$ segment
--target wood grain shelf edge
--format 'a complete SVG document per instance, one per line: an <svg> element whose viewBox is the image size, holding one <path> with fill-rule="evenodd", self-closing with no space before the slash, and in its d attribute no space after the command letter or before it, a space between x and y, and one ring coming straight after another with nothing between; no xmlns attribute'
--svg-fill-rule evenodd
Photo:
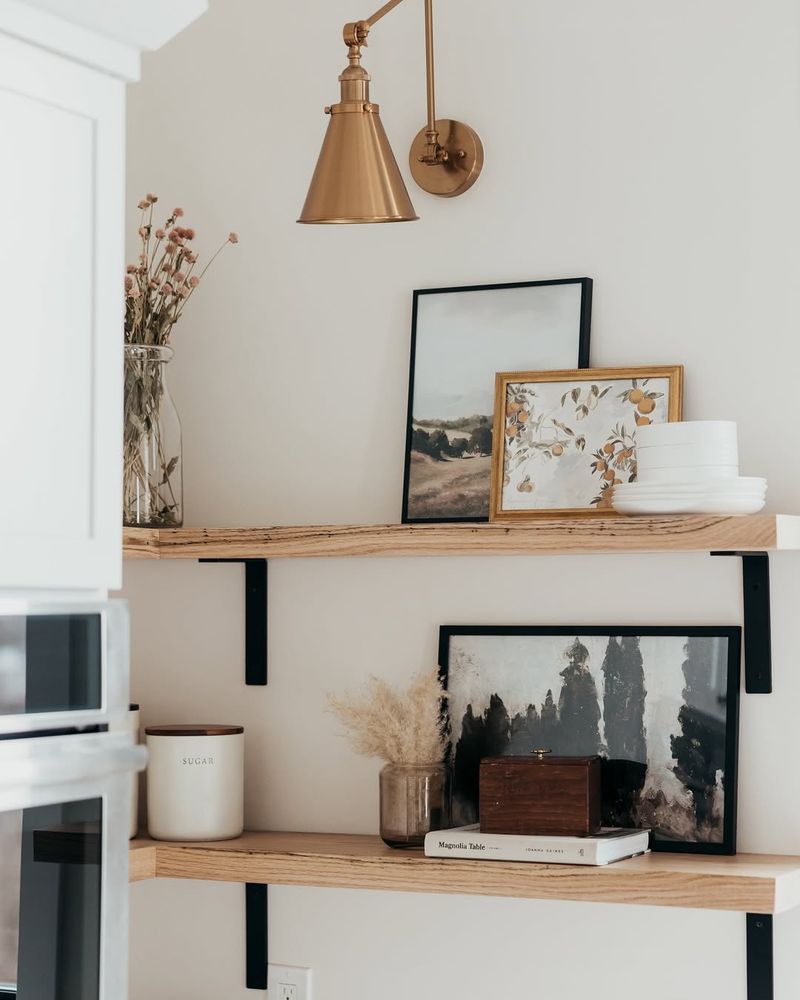
<svg viewBox="0 0 800 1000"><path fill-rule="evenodd" d="M309 558L313 557L568 554L724 550L751 551L800 549L800 515L759 515L740 517L693 515L650 517L566 518L543 519L525 524L481 524L351 525L227 528L124 529L124 555L130 559L267 558Z"/></svg>
<svg viewBox="0 0 800 1000"><path fill-rule="evenodd" d="M412 892L424 892L695 908L743 912L778 913L800 905L800 857L743 854L732 857L651 854L602 868L425 858L420 852L392 851L375 836L251 832L231 841L208 844L179 844L142 840L131 843L131 880L170 878Z"/></svg>
<svg viewBox="0 0 800 1000"><path fill-rule="evenodd" d="M129 881L133 882L152 879L156 878L157 862L157 846L155 842L148 840L135 840L130 843L129 858Z"/></svg>

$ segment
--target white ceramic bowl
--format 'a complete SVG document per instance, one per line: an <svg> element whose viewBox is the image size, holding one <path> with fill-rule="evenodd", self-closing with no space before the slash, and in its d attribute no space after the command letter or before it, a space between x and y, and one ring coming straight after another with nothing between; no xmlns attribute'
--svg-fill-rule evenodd
<svg viewBox="0 0 800 1000"><path fill-rule="evenodd" d="M673 500L677 503L682 503L687 500L712 500L722 502L730 500L766 500L767 490L742 490L737 493L705 493L701 490L687 490L674 493L614 493L614 501L625 503L629 501Z"/></svg>
<svg viewBox="0 0 800 1000"><path fill-rule="evenodd" d="M640 463L637 467L638 483L657 484L697 482L703 483L714 480L736 480L739 475L739 464L703 466L676 466L661 469L653 468L642 468Z"/></svg>
<svg viewBox="0 0 800 1000"><path fill-rule="evenodd" d="M668 495L684 493L723 494L727 495L736 494L744 494L765 493L767 486L766 479L755 477L738 477L736 478L689 482L655 483L647 483L637 482L620 484L615 487L615 495L651 494Z"/></svg>
<svg viewBox="0 0 800 1000"><path fill-rule="evenodd" d="M730 493L706 493L702 491L692 491L659 494L655 493L615 493L614 502L632 502L669 501L679 503L701 499L717 502L738 501L753 501L757 500L764 501L766 497L766 490L754 492L749 491Z"/></svg>
<svg viewBox="0 0 800 1000"><path fill-rule="evenodd" d="M670 514L695 514L744 515L757 513L766 505L763 497L750 498L710 497L701 497L677 501L675 498L665 498L661 500L625 500L621 499L613 501L614 509L621 513L647 515Z"/></svg>
<svg viewBox="0 0 800 1000"><path fill-rule="evenodd" d="M636 453L638 468L667 468L675 466L730 465L738 464L738 453L735 448L704 444L688 445L662 445L647 447L642 447L637 444Z"/></svg>
<svg viewBox="0 0 800 1000"><path fill-rule="evenodd" d="M732 421L684 421L680 422L657 423L637 428L637 444L644 447L669 444L680 445L711 444L715 443L733 448L738 450L737 425Z"/></svg>

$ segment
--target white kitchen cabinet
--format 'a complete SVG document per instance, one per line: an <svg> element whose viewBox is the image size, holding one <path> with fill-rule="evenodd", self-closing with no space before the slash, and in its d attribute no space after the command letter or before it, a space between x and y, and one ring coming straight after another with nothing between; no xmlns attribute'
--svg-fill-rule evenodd
<svg viewBox="0 0 800 1000"><path fill-rule="evenodd" d="M0 201L4 226L0 249L0 588L108 590L121 585L122 348L125 196L125 85L138 76L139 48L155 48L166 40L157 2L91 4L81 0L0 0L0 129L4 154L0 158ZM168 30L173 34L205 9L206 0L180 0L173 8ZM152 38L142 37L142 24L156 25Z"/></svg>

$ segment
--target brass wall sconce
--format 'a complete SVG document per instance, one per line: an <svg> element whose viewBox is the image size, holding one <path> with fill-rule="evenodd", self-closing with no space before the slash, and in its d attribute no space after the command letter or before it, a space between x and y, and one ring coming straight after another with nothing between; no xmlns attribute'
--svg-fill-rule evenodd
<svg viewBox="0 0 800 1000"><path fill-rule="evenodd" d="M341 98L339 103L325 109L330 120L299 223L367 223L410 221L418 219L379 116L379 106L371 102L369 92L370 76L361 65L361 52L372 26L403 0L390 0L368 19L346 24L343 33L350 63L340 76ZM432 0L425 0L426 71L427 83L427 123L413 140L409 158L411 174L418 185L429 193L445 197L454 197L467 191L475 182L483 167L483 148L480 138L472 128L459 121L436 118L435 103Z"/></svg>

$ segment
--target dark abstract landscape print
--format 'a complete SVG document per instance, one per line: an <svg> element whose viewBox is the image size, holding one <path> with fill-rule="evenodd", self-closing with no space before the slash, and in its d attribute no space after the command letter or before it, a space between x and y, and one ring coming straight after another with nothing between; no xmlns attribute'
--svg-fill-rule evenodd
<svg viewBox="0 0 800 1000"><path fill-rule="evenodd" d="M454 783L454 822L459 825L477 822L479 762L484 756L527 755L536 746L548 747L556 755L599 755L603 757L603 821L606 826L649 827L666 850L671 843L726 846L726 760L735 714L735 692L728 692L728 636L704 635L602 635L481 635L450 634L442 641L449 693Z"/></svg>

